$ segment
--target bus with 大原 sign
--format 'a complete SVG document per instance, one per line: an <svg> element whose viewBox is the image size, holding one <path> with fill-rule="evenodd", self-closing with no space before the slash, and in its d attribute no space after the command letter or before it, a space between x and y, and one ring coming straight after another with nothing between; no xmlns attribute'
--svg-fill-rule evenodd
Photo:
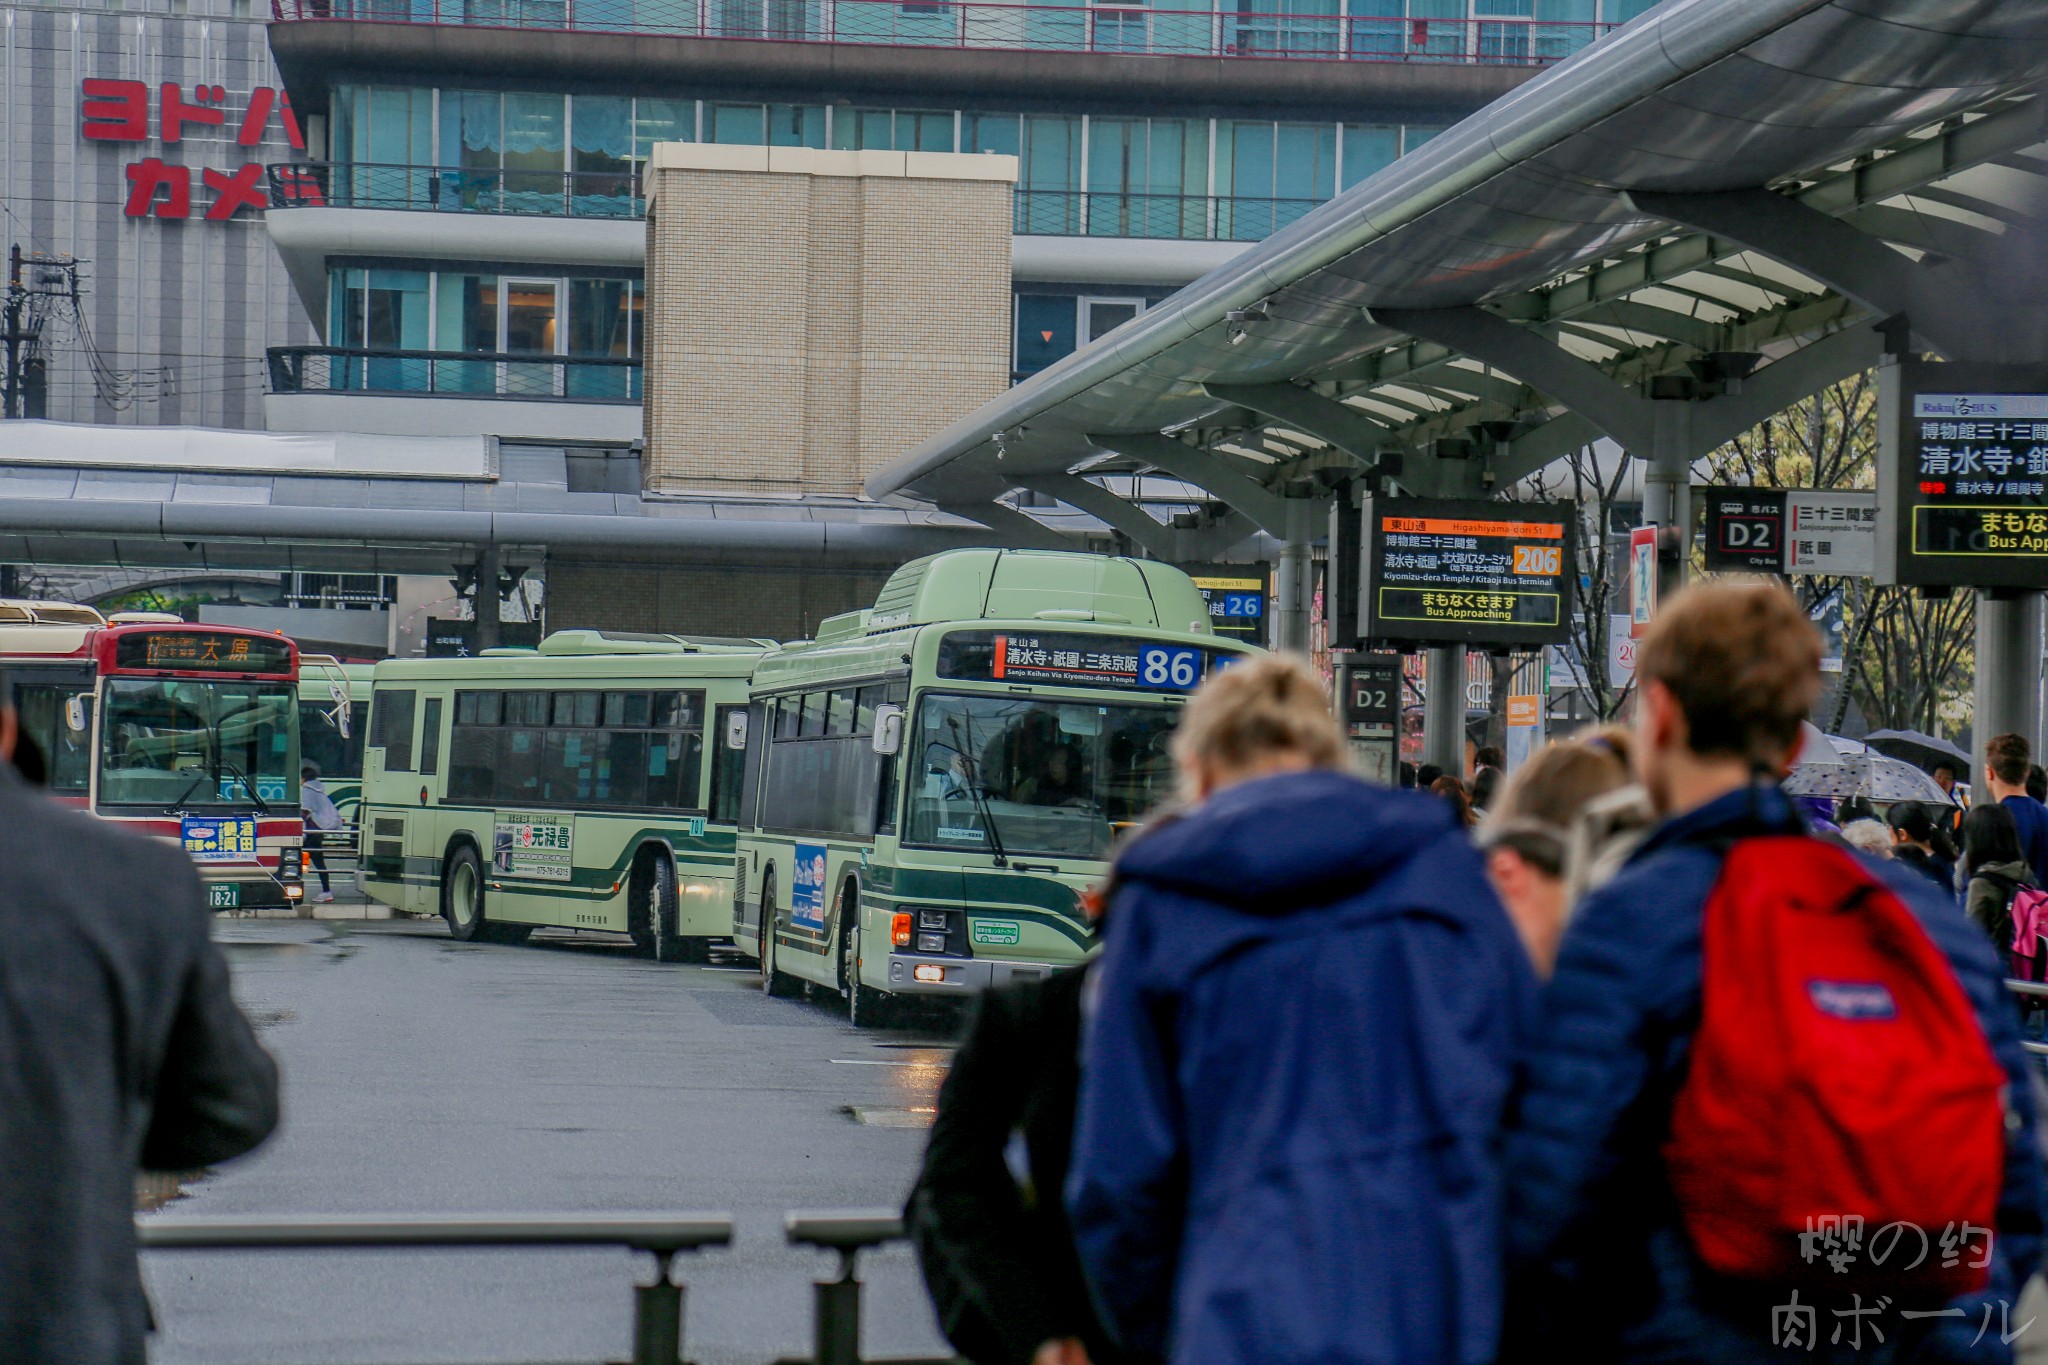
<svg viewBox="0 0 2048 1365"><path fill-rule="evenodd" d="M181 844L197 863L213 909L234 910L286 906L300 900L299 852L303 829L300 809L296 645L280 634L222 626L160 622L102 625L35 620L0 622L0 660L30 753L52 797L103 818Z"/></svg>

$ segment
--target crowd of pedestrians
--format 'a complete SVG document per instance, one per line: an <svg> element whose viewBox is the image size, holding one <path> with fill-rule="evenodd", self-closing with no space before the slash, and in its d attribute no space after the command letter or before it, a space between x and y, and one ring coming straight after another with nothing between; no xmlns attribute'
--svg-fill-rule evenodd
<svg viewBox="0 0 2048 1365"><path fill-rule="evenodd" d="M908 1220L947 1335L977 1365L1587 1362L1751 1362L1789 1353L1824 1361L2008 1361L2027 1334L2018 1300L2042 1258L2044 1195L2036 1078L2005 978L2029 922L2048 928L2048 810L2025 791L2032 755L2020 735L1989 741L1976 805L1816 812L1780 791L1821 684L1819 642L1805 612L1778 586L1725 581L1688 589L1665 607L1638 649L1635 722L1553 743L1504 774L1498 754L1479 754L1471 783L1424 766L1391 791L1349 775L1345 741L1306 662L1272 655L1212 678L1189 703L1176 738L1181 800L1124 844L1097 898L1104 949L1085 969L988 994L946 1084Z"/></svg>

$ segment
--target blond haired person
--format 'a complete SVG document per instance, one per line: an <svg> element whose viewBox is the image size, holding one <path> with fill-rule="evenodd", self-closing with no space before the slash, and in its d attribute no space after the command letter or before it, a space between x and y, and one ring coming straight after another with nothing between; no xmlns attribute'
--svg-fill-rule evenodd
<svg viewBox="0 0 2048 1365"><path fill-rule="evenodd" d="M1494 1153L1515 1051L1534 1000L1528 961L1469 844L1441 799L1371 786L1347 772L1347 746L1319 679L1301 658L1276 654L1238 665L1207 682L1188 705L1174 743L1188 809L1174 822L1135 841L1119 860L1095 1009L1084 1036L1080 1113L1068 1196L1077 1246L1112 1335L1137 1358L1225 1365L1344 1365L1348 1362L1492 1360L1501 1316L1501 1178Z"/></svg>
<svg viewBox="0 0 2048 1365"><path fill-rule="evenodd" d="M1549 976L1569 912L1568 858L1575 828L1593 801L1632 785L1627 765L1611 745L1567 740L1544 748L1519 767L1503 785L1478 832L1488 874L1541 976Z"/></svg>

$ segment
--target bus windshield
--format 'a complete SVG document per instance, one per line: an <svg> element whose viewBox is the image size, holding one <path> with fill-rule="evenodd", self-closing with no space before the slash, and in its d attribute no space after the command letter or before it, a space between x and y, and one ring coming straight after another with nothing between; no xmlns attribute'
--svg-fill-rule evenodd
<svg viewBox="0 0 2048 1365"><path fill-rule="evenodd" d="M906 747L915 767L909 784L908 838L911 843L953 849L1105 860L1115 832L1142 819L1172 795L1175 777L1167 745L1179 716L1179 706L1155 704L1099 704L1016 697L926 694L921 700L914 744Z"/></svg>
<svg viewBox="0 0 2048 1365"><path fill-rule="evenodd" d="M148 806L162 809L251 808L296 813L299 786L295 746L296 690L292 684L116 677L107 679L101 722L101 767L98 800L101 805Z"/></svg>

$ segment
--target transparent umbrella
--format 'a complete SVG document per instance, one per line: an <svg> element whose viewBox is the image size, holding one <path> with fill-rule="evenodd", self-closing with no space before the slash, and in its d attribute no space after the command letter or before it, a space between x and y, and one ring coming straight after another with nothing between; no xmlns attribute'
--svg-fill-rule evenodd
<svg viewBox="0 0 2048 1365"><path fill-rule="evenodd" d="M1848 755L1837 754L1832 762L1798 763L1782 788L1788 795L1835 798L1862 797L1878 804L1912 800L1946 805L1949 799L1933 779L1910 764L1867 751Z"/></svg>

